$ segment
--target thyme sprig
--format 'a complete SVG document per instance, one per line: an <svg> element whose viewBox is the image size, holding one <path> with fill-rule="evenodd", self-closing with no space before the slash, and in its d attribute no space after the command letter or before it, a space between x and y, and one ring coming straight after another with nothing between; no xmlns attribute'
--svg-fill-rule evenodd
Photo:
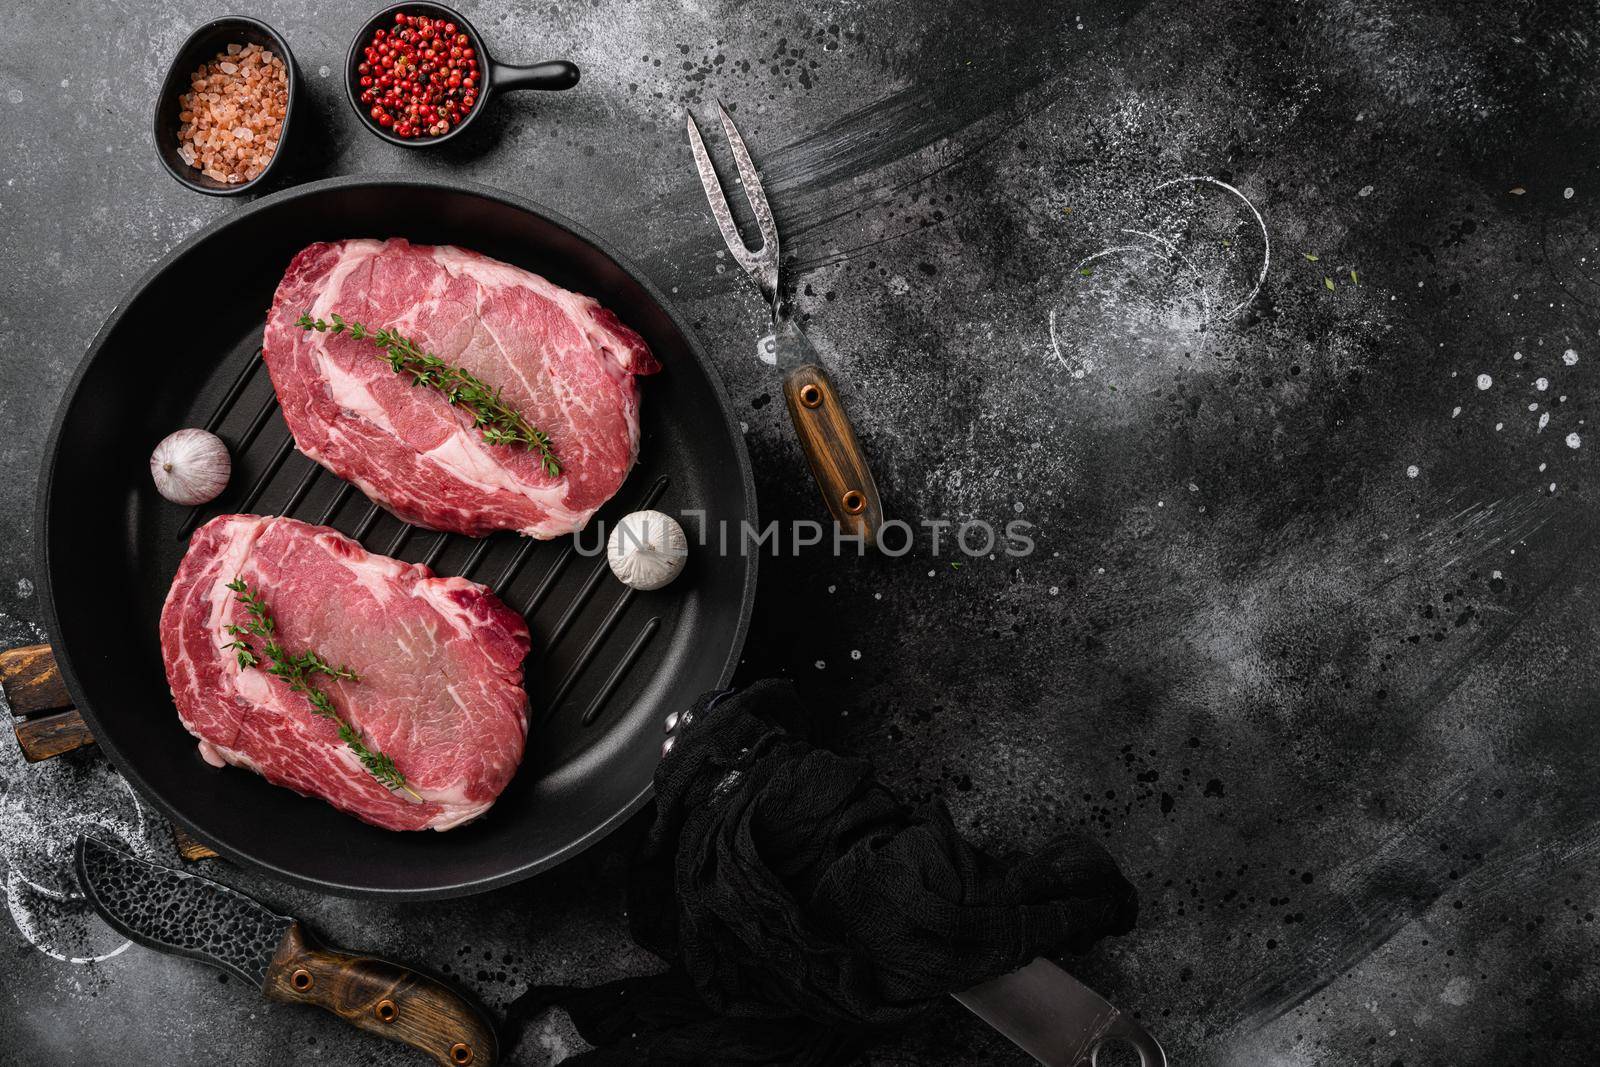
<svg viewBox="0 0 1600 1067"><path fill-rule="evenodd" d="M336 680L359 681L357 673L347 666L334 666L313 650L290 653L277 641L275 621L261 596L251 591L242 578L226 584L249 614L249 619L244 625L226 624L225 629L234 639L222 647L234 650L241 670L259 667L262 662L255 645L247 637L260 638L262 651L270 662L265 671L286 681L293 692L303 695L316 715L335 721L341 739L370 774L388 788L403 790L417 800L422 799L409 785L390 757L367 746L360 732L339 714L328 694L313 682L319 674Z"/></svg>
<svg viewBox="0 0 1600 1067"><path fill-rule="evenodd" d="M539 451L544 472L553 478L560 474L561 467L551 448L548 435L530 424L517 411L502 400L500 388L491 388L465 369L448 364L439 357L425 351L395 330L383 328L373 329L359 322L348 322L335 312L328 322L304 312L295 323L303 329L347 335L354 339L372 341L396 374L411 374L413 385L431 388L441 392L450 404L468 410L486 443L496 445L522 444L530 451Z"/></svg>

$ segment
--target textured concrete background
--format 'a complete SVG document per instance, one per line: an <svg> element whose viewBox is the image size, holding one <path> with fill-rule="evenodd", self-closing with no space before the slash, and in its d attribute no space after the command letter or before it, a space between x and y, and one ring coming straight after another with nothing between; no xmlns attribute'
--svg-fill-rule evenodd
<svg viewBox="0 0 1600 1067"><path fill-rule="evenodd" d="M1101 834L1142 889L1141 927L1074 965L1083 978L1145 1019L1181 1064L1477 1064L1593 1062L1600 864L1594 524L1600 489L1588 428L1600 371L1596 15L1589 5L1222 0L1117 3L461 3L503 59L573 58L585 72L573 93L508 99L461 144L431 155L384 146L359 129L332 74L368 4L241 4L288 35L307 81L310 160L279 183L372 170L465 176L549 203L625 248L682 301L747 425L765 519L813 518L819 510L772 383L749 356L763 308L714 236L682 136L683 109L728 100L764 168L813 338L846 393L894 516L1034 522L1037 551L1027 559L943 557L766 562L745 674L788 672L815 701L836 744L869 755L907 796L943 796L973 835L998 851L1027 846L1066 826ZM237 206L188 194L158 168L147 130L161 63L217 5L55 2L9 11L0 62L0 426L0 642L39 640L30 503L45 430L64 383L100 322L155 257ZM120 944L56 892L72 827L96 819L163 845L166 831L93 756L27 768L0 743L0 837L12 923L0 918L0 1063L392 1061L391 1050L314 1013L269 1005L208 969L134 948L89 964ZM221 875L305 916L332 940L456 975L498 1009L530 981L588 982L657 966L627 941L621 907L623 834L555 873L482 899L398 907L314 898L226 868ZM933 1064L1025 1062L952 1004L871 1062ZM510 1060L546 1064L577 1046L558 1018L526 1033Z"/></svg>

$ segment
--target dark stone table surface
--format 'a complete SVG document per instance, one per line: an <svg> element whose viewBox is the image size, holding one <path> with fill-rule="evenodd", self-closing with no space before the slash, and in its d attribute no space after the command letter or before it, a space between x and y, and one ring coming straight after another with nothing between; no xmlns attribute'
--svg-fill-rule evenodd
<svg viewBox="0 0 1600 1067"><path fill-rule="evenodd" d="M1146 1021L1180 1064L1588 1064L1600 1039L1600 799L1596 589L1600 373L1596 9L1573 3L1195 0L968 3L594 0L460 3L506 59L574 58L585 76L570 94L508 99L461 145L430 155L388 147L357 128L334 73L368 4L55 2L9 7L0 55L0 454L0 641L41 640L32 533L34 484L52 411L94 331L155 258L240 204L194 196L161 172L148 116L162 67L189 29L226 6L249 10L288 35L308 84L309 155L277 184L369 171L466 177L550 204L627 250L693 321L746 428L765 519L816 518L820 510L771 378L751 357L763 305L720 247L692 172L682 114L734 103L778 209L798 307L861 428L892 516L1033 525L1031 555L971 557L926 543L901 558L766 560L744 674L793 676L833 745L867 755L908 798L943 800L974 839L1003 852L1076 828L1104 839L1142 891L1140 927L1073 964L1083 978ZM70 829L96 819L164 843L164 827L94 754L29 768L0 743L0 856L11 919L0 918L0 1060L7 1064L397 1062L390 1049L313 1012L269 1005L208 969L121 944L59 899ZM623 906L625 832L555 872L478 899L398 906L318 898L215 863L220 875L306 917L332 940L456 975L498 1011L530 981L590 982L659 966L627 940ZM953 1003L870 1056L875 1064L1025 1063ZM580 1046L561 1018L544 1018L523 1034L509 1061L547 1064Z"/></svg>

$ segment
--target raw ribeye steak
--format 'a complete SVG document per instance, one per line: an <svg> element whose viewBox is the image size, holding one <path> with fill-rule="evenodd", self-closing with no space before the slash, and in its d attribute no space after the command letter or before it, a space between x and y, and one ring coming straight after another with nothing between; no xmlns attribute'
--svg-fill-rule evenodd
<svg viewBox="0 0 1600 1067"><path fill-rule="evenodd" d="M316 796L370 823L393 830L448 829L484 813L511 779L523 755L529 717L521 664L531 644L526 622L484 587L459 577L437 578L427 567L373 554L335 530L280 517L226 514L195 532L162 609L160 631L167 676L182 723L199 741L202 756L215 765L234 764L304 794ZM313 651L330 664L352 668L355 681L314 678L370 750L388 756L421 801L381 783L363 766L330 719L316 715L307 699L264 667L240 667L226 626L247 624L250 617L227 584L238 579L263 600L287 655Z"/></svg>
<svg viewBox="0 0 1600 1067"><path fill-rule="evenodd" d="M634 376L658 371L660 366L641 337L590 297L567 291L530 272L457 247L417 245L396 238L311 244L293 259L276 293L264 333L264 355L283 413L299 449L408 523L475 536L506 528L545 540L577 530L618 490L638 455L640 398ZM562 473L546 474L539 453L517 445L488 445L464 409L451 406L439 389L412 386L410 375L396 374L372 341L303 329L295 324L302 314L395 330L422 349L475 375L536 428L546 433Z"/></svg>

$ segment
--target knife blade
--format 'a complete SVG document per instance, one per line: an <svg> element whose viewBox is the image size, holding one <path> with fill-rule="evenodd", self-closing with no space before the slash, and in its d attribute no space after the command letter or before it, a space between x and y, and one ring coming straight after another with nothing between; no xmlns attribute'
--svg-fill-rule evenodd
<svg viewBox="0 0 1600 1067"><path fill-rule="evenodd" d="M1105 1046L1124 1042L1138 1052L1141 1067L1167 1067L1165 1051L1141 1026L1051 961L1041 957L1020 969L952 996L1046 1067L1092 1067Z"/></svg>
<svg viewBox="0 0 1600 1067"><path fill-rule="evenodd" d="M131 941L162 952L194 959L221 969L257 986L269 1000L320 1006L362 1030L416 1047L446 1067L492 1067L498 1056L495 1034L483 1012L446 984L395 963L323 947L295 917L278 914L247 895L199 875L150 863L91 835L78 836L75 861L80 884L89 903L109 925Z"/></svg>

